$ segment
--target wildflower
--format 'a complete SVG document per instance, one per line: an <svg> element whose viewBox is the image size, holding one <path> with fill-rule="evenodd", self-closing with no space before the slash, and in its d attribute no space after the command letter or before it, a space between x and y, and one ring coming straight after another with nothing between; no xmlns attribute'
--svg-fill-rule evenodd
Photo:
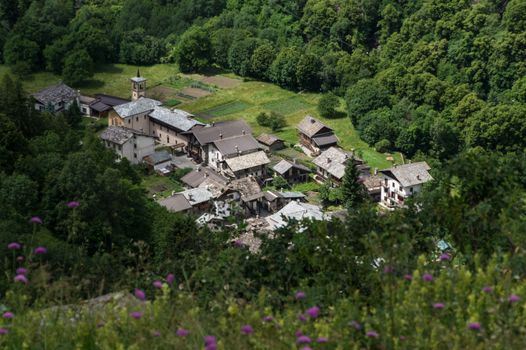
<svg viewBox="0 0 526 350"><path fill-rule="evenodd" d="M517 302L520 301L521 298L517 295L516 294L512 294L508 297L508 301L511 303Z"/></svg>
<svg viewBox="0 0 526 350"><path fill-rule="evenodd" d="M311 341L311 340L308 336L304 335L302 335L297 338L297 343L302 344L310 343Z"/></svg>
<svg viewBox="0 0 526 350"><path fill-rule="evenodd" d="M393 273L395 271L394 267L387 265L386 267L385 265L383 272L386 274Z"/></svg>
<svg viewBox="0 0 526 350"><path fill-rule="evenodd" d="M447 261L451 260L451 256L447 253L444 253L440 255L439 260L442 261Z"/></svg>
<svg viewBox="0 0 526 350"><path fill-rule="evenodd" d="M152 283L155 288L160 289L162 288L162 282L158 280L157 280Z"/></svg>
<svg viewBox="0 0 526 350"><path fill-rule="evenodd" d="M40 246L34 249L34 254L38 255L42 255L47 253L47 248L43 247L44 246Z"/></svg>
<svg viewBox="0 0 526 350"><path fill-rule="evenodd" d="M146 296L144 291L140 289L135 289L134 294L136 298L142 301L146 300Z"/></svg>
<svg viewBox="0 0 526 350"><path fill-rule="evenodd" d="M302 291L298 291L297 293L296 291L295 298L297 300L304 300L306 297L306 293Z"/></svg>
<svg viewBox="0 0 526 350"><path fill-rule="evenodd" d="M156 337L160 337L161 335L160 331L156 330L152 331L152 336Z"/></svg>
<svg viewBox="0 0 526 350"><path fill-rule="evenodd" d="M2 317L6 319L12 319L14 316L15 315L11 312L5 312Z"/></svg>
<svg viewBox="0 0 526 350"><path fill-rule="evenodd" d="M18 282L26 284L28 283L28 280L26 276L24 275L16 275L14 279L15 282Z"/></svg>
<svg viewBox="0 0 526 350"><path fill-rule="evenodd" d="M493 287L489 286L484 286L482 290L483 292L488 294L493 292Z"/></svg>
<svg viewBox="0 0 526 350"><path fill-rule="evenodd" d="M273 321L273 317L269 315L270 316L265 316L263 319L264 322L269 322Z"/></svg>
<svg viewBox="0 0 526 350"><path fill-rule="evenodd" d="M167 275L166 280L167 284L171 286L175 280L175 278L174 274L171 274L171 273Z"/></svg>
<svg viewBox="0 0 526 350"><path fill-rule="evenodd" d="M206 345L205 350L217 350L217 345L216 343L213 343Z"/></svg>
<svg viewBox="0 0 526 350"><path fill-rule="evenodd" d="M188 336L190 332L188 330L181 328L180 328L176 331L176 335L179 337L184 337Z"/></svg>
<svg viewBox="0 0 526 350"><path fill-rule="evenodd" d="M468 328L471 330L478 331L482 328L481 327L480 323L477 322L473 322L468 324Z"/></svg>
<svg viewBox="0 0 526 350"><path fill-rule="evenodd" d="M16 242L13 242L8 244L7 248L11 250L17 250L21 249L21 244Z"/></svg>
<svg viewBox="0 0 526 350"><path fill-rule="evenodd" d="M17 261L21 262L25 260L24 256L17 256L16 259Z"/></svg>
<svg viewBox="0 0 526 350"><path fill-rule="evenodd" d="M423 278L424 281L429 282L433 281L433 276L431 274L427 273L425 273L422 278Z"/></svg>
<svg viewBox="0 0 526 350"><path fill-rule="evenodd" d="M304 346L306 347L303 347L299 350L312 350L312 348L308 346Z"/></svg>
<svg viewBox="0 0 526 350"><path fill-rule="evenodd" d="M320 337L315 341L318 343L327 343L329 341L327 337Z"/></svg>
<svg viewBox="0 0 526 350"><path fill-rule="evenodd" d="M130 313L130 316L135 319L138 320L142 317L142 313L138 311L135 311Z"/></svg>
<svg viewBox="0 0 526 350"><path fill-rule="evenodd" d="M434 309L442 309L446 306L442 303L434 303L433 306Z"/></svg>
<svg viewBox="0 0 526 350"><path fill-rule="evenodd" d="M67 207L71 209L72 209L76 208L80 206L80 203L77 201L71 201L67 203Z"/></svg>
<svg viewBox="0 0 526 350"><path fill-rule="evenodd" d="M26 275L27 273L27 269L22 267L20 267L16 269L16 274L19 275Z"/></svg>
<svg viewBox="0 0 526 350"><path fill-rule="evenodd" d="M0 335L5 335L9 333L8 329L4 328L0 328Z"/></svg>
<svg viewBox="0 0 526 350"><path fill-rule="evenodd" d="M366 336L368 337L377 338L379 335L376 331L372 330L368 331L367 330Z"/></svg>
<svg viewBox="0 0 526 350"><path fill-rule="evenodd" d="M405 274L403 277L404 279L408 281L412 281L413 278L411 274Z"/></svg>
<svg viewBox="0 0 526 350"><path fill-rule="evenodd" d="M354 320L353 319L350 323L351 326L357 330L361 330L362 327L359 322L358 322Z"/></svg>
<svg viewBox="0 0 526 350"><path fill-rule="evenodd" d="M303 332L301 330L297 330L295 333L296 338L298 338L303 335Z"/></svg>
<svg viewBox="0 0 526 350"><path fill-rule="evenodd" d="M205 350L216 350L217 348L217 340L215 336L206 336L204 337L205 345Z"/></svg>
<svg viewBox="0 0 526 350"><path fill-rule="evenodd" d="M244 335L249 335L253 334L254 330L252 326L247 324L241 327L241 333L246 334Z"/></svg>
<svg viewBox="0 0 526 350"><path fill-rule="evenodd" d="M244 244L241 240L237 239L234 242L233 240L233 245L238 248L240 248L244 246Z"/></svg>
<svg viewBox="0 0 526 350"><path fill-rule="evenodd" d="M306 320L306 318L304 314L299 314L298 316L298 320L302 322L305 322Z"/></svg>
<svg viewBox="0 0 526 350"><path fill-rule="evenodd" d="M306 310L306 314L307 314L313 319L318 317L320 312L320 308L316 306L315 306Z"/></svg>
<svg viewBox="0 0 526 350"><path fill-rule="evenodd" d="M41 218L37 216L33 216L32 218L31 216L30 223L35 224L42 224L43 222Z"/></svg>

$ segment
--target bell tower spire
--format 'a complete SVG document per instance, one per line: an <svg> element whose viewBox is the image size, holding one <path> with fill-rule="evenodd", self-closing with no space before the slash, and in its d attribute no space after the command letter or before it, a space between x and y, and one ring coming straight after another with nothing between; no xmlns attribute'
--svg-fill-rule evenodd
<svg viewBox="0 0 526 350"><path fill-rule="evenodd" d="M135 101L142 97L145 97L146 93L146 83L147 79L142 77L141 77L139 68L138 67L136 77L129 78L132 84L132 101Z"/></svg>

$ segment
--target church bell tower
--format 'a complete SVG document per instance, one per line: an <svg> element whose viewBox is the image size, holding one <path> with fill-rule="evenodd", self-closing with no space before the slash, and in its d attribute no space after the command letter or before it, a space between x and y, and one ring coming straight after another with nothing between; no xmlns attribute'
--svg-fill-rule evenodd
<svg viewBox="0 0 526 350"><path fill-rule="evenodd" d="M140 72L138 68L137 72L137 76L132 78L130 78L132 85L132 101L135 101L142 97L145 97L146 93L146 83L147 79L140 76Z"/></svg>

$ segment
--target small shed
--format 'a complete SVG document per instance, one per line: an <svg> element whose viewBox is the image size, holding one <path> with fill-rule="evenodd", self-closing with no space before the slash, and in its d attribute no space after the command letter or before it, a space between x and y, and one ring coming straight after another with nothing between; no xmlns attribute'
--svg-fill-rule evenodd
<svg viewBox="0 0 526 350"><path fill-rule="evenodd" d="M268 152L275 152L275 151L283 149L285 147L284 142L283 140L274 135L264 133L260 135L257 139L258 142L260 146L260 148Z"/></svg>
<svg viewBox="0 0 526 350"><path fill-rule="evenodd" d="M297 161L290 162L286 160L282 160L272 168L275 174L279 175L286 179L290 184L295 183L304 182L308 181L308 177L310 172L310 169L303 165L296 162Z"/></svg>
<svg viewBox="0 0 526 350"><path fill-rule="evenodd" d="M172 171L172 166L171 162L173 157L166 151L158 151L143 158L144 163L146 164L150 172L156 172L161 175L165 175Z"/></svg>

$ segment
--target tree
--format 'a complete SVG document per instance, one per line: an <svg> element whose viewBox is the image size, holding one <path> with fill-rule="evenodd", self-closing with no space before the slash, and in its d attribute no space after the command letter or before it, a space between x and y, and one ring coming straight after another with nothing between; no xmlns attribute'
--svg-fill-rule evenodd
<svg viewBox="0 0 526 350"><path fill-rule="evenodd" d="M296 76L299 88L303 90L314 91L318 91L320 87L319 70L320 72L321 62L316 55L307 53L302 55L298 61L296 69Z"/></svg>
<svg viewBox="0 0 526 350"><path fill-rule="evenodd" d="M347 209L352 209L365 202L367 198L366 190L360 178L360 173L357 167L351 159L346 164L344 176L342 180L341 190L343 203Z"/></svg>
<svg viewBox="0 0 526 350"><path fill-rule="evenodd" d="M503 19L507 29L511 32L519 33L526 31L526 2L519 0L511 0L507 5L504 14Z"/></svg>
<svg viewBox="0 0 526 350"><path fill-rule="evenodd" d="M86 50L82 49L82 50L73 51L66 57L65 62L63 73L64 81L68 84L75 86L79 85L83 81L92 76L93 76L93 61Z"/></svg>
<svg viewBox="0 0 526 350"><path fill-rule="evenodd" d="M179 42L174 51L174 56L182 72L188 72L197 71L208 66L210 62L211 52L211 44L209 35L205 29L194 26L184 33L181 37Z"/></svg>
<svg viewBox="0 0 526 350"><path fill-rule="evenodd" d="M361 80L350 88L348 90L345 97L349 115L354 124L356 125L357 121L364 115L369 112L389 105L389 98L388 91L375 80L373 79L366 79Z"/></svg>
<svg viewBox="0 0 526 350"><path fill-rule="evenodd" d="M275 176L272 181L272 185L277 189L284 189L289 188L289 184L286 179L285 179L281 176L277 175L279 176Z"/></svg>
<svg viewBox="0 0 526 350"><path fill-rule="evenodd" d="M257 117L256 118L257 124L263 126L268 127L275 131L282 129L286 124L285 118L281 115L273 111L269 114L268 114L264 112L259 113Z"/></svg>
<svg viewBox="0 0 526 350"><path fill-rule="evenodd" d="M4 49L4 60L6 64L14 66L24 64L29 70L29 72L34 70L38 67L39 61L39 52L40 50L38 44L35 42L16 35L14 35L9 38L5 44Z"/></svg>
<svg viewBox="0 0 526 350"><path fill-rule="evenodd" d="M330 92L323 95L320 99L317 107L318 111L322 117L329 118L333 118L337 116L337 109L340 103L338 97L334 93Z"/></svg>
<svg viewBox="0 0 526 350"><path fill-rule="evenodd" d="M276 57L277 53L274 47L271 43L265 42L256 48L253 53L251 59L251 70L254 76L257 78L266 80L271 78L269 70L273 62Z"/></svg>
<svg viewBox="0 0 526 350"><path fill-rule="evenodd" d="M258 39L252 38L245 38L245 39L233 42L228 52L228 59L229 67L237 74L244 76L249 76L252 74L252 70L251 59L254 52L258 45Z"/></svg>
<svg viewBox="0 0 526 350"><path fill-rule="evenodd" d="M296 73L298 64L301 57L300 51L295 47L288 47L281 50L274 61L271 66L271 75L272 81L283 87L291 89L296 89L298 86L298 82Z"/></svg>

